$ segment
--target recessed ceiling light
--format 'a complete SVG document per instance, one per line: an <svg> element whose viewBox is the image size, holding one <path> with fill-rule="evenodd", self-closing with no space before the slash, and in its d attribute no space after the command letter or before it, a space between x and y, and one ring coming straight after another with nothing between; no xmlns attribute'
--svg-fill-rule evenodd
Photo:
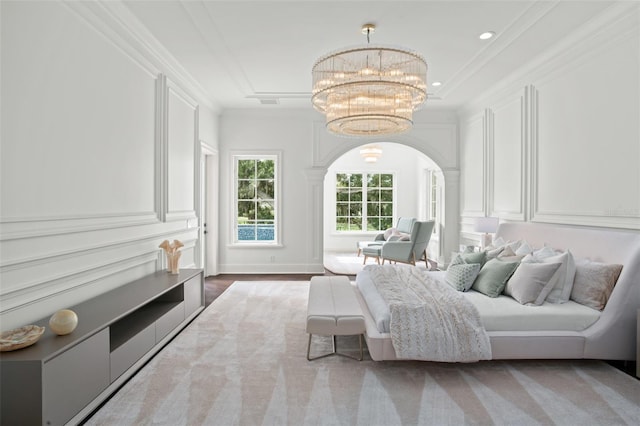
<svg viewBox="0 0 640 426"><path fill-rule="evenodd" d="M491 31L487 31L489 32L485 32L479 35L479 38L482 40L487 40L495 36L495 32Z"/></svg>
<svg viewBox="0 0 640 426"><path fill-rule="evenodd" d="M434 81L432 84L432 86L437 87L442 85L443 84L439 81Z"/></svg>

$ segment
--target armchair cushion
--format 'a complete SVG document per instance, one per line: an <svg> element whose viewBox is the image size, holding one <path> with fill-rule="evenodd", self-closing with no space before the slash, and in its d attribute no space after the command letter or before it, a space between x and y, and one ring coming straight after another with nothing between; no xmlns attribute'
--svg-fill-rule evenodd
<svg viewBox="0 0 640 426"><path fill-rule="evenodd" d="M412 217L400 217L397 224L396 229L399 233L411 234L413 226L416 221L416 219Z"/></svg>

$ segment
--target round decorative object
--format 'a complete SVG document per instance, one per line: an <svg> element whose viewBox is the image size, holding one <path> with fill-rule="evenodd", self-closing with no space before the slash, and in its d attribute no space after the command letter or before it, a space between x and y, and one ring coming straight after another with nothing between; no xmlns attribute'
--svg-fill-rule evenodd
<svg viewBox="0 0 640 426"><path fill-rule="evenodd" d="M59 335L65 335L71 333L76 327L78 323L78 318L75 312L67 309L63 309L58 311L51 316L49 323L50 327L53 332Z"/></svg>
<svg viewBox="0 0 640 426"><path fill-rule="evenodd" d="M46 329L43 327L32 325L28 325L16 329L4 332L0 336L0 351L11 351L27 347L37 342Z"/></svg>

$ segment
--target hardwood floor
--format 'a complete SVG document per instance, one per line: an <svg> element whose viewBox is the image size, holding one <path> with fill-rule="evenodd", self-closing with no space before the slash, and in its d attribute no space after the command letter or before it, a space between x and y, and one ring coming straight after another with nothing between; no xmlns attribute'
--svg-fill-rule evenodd
<svg viewBox="0 0 640 426"><path fill-rule="evenodd" d="M323 274L223 274L215 276L210 276L205 278L205 307L208 306L218 297L235 281L308 281L314 276L322 275L326 276L337 275L327 271ZM348 276L351 280L355 279L355 276Z"/></svg>

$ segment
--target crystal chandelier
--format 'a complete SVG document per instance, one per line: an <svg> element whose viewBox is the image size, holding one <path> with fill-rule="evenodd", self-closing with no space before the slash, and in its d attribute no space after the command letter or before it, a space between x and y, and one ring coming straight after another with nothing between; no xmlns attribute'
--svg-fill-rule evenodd
<svg viewBox="0 0 640 426"><path fill-rule="evenodd" d="M427 63L419 54L400 48L377 45L369 45L369 35L376 27L371 24L365 24L362 29L363 34L367 34L367 46L351 48L326 55L316 62L312 70L313 83L312 94L312 102L315 109L325 114L327 130L343 136L377 136L404 132L411 128L413 111L427 99L426 84Z"/></svg>
<svg viewBox="0 0 640 426"><path fill-rule="evenodd" d="M369 163L373 163L377 162L378 158L380 158L382 154L382 149L376 145L368 145L363 148L359 151L365 162Z"/></svg>

